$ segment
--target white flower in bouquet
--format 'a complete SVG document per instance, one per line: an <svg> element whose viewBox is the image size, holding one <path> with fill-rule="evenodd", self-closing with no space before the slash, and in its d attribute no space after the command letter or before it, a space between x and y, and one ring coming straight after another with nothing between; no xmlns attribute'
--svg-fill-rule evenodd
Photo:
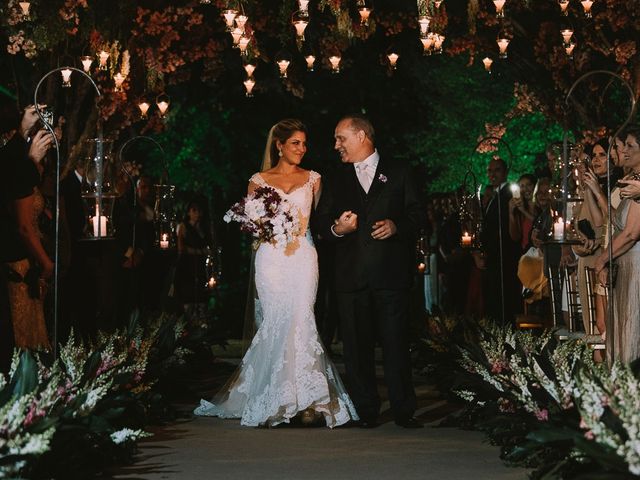
<svg viewBox="0 0 640 480"><path fill-rule="evenodd" d="M258 199L253 199L246 202L245 207L245 212L250 220L255 221L260 219L266 215L266 209L264 203Z"/></svg>

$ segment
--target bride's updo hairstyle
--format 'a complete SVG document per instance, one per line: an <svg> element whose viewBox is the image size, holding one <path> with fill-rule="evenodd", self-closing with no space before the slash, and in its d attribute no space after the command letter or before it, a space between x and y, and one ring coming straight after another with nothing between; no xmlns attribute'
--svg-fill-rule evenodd
<svg viewBox="0 0 640 480"><path fill-rule="evenodd" d="M283 144L296 132L302 132L307 134L306 126L298 119L283 119L272 127L269 133L267 141L261 170L264 171L274 167L278 163L279 157L279 153L276 140Z"/></svg>

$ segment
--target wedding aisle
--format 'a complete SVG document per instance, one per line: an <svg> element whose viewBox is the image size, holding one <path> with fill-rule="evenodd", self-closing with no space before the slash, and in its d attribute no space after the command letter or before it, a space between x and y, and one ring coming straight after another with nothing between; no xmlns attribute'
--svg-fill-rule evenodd
<svg viewBox="0 0 640 480"><path fill-rule="evenodd" d="M360 477L382 479L418 479L433 478L487 480L517 480L526 478L525 470L505 467L498 457L498 449L483 442L483 434L452 428L435 428L436 424L454 410L423 378L415 377L419 407L416 415L425 425L425 429L411 430L401 429L393 423L387 403L383 404L380 427L374 429L342 428L331 430L324 428L285 427L273 429L260 429L241 427L238 420L222 420L215 418L189 417L167 426L151 429L153 437L140 443L140 450L133 465L120 469L107 478L122 480L149 480L210 478L311 479L348 479ZM222 382L231 369L232 360L226 360L214 369L218 373L200 376L202 390L209 390ZM185 414L197 403L194 397L193 403L180 405ZM382 386L382 370L378 375Z"/></svg>

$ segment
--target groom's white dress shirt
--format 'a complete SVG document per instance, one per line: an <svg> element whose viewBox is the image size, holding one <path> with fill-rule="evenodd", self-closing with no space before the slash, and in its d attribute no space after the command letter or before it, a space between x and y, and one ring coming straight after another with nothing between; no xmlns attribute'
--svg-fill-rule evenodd
<svg viewBox="0 0 640 480"><path fill-rule="evenodd" d="M354 168L355 168L357 177L362 187L367 194L372 184L379 160L379 155L376 148L371 155L361 162L354 163Z"/></svg>

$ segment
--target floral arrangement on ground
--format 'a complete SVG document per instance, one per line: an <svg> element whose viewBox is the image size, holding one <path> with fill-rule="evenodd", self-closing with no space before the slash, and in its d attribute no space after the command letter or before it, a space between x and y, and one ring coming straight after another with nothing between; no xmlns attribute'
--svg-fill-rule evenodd
<svg viewBox="0 0 640 480"><path fill-rule="evenodd" d="M432 318L429 337L424 341L433 359L438 359L445 370L456 370L456 379L450 390L466 402L466 408L453 422L460 426L482 430L493 444L501 446L501 458L509 464L532 469L531 478L612 479L632 478L640 475L640 382L631 366L615 363L612 367L594 362L591 348L580 340L558 341L551 330L540 333L515 330L485 322L480 324L463 320Z"/></svg>
<svg viewBox="0 0 640 480"><path fill-rule="evenodd" d="M158 408L159 396L156 387L159 380L178 365L183 364L190 351L186 346L187 324L183 318L163 315L144 325L135 314L127 328L111 334L100 334L92 344L84 344L72 334L66 344L60 347L59 358L53 361L29 352L16 352L8 376L0 375L0 478L87 478L113 464L130 460L137 440L149 436L143 429Z"/></svg>

